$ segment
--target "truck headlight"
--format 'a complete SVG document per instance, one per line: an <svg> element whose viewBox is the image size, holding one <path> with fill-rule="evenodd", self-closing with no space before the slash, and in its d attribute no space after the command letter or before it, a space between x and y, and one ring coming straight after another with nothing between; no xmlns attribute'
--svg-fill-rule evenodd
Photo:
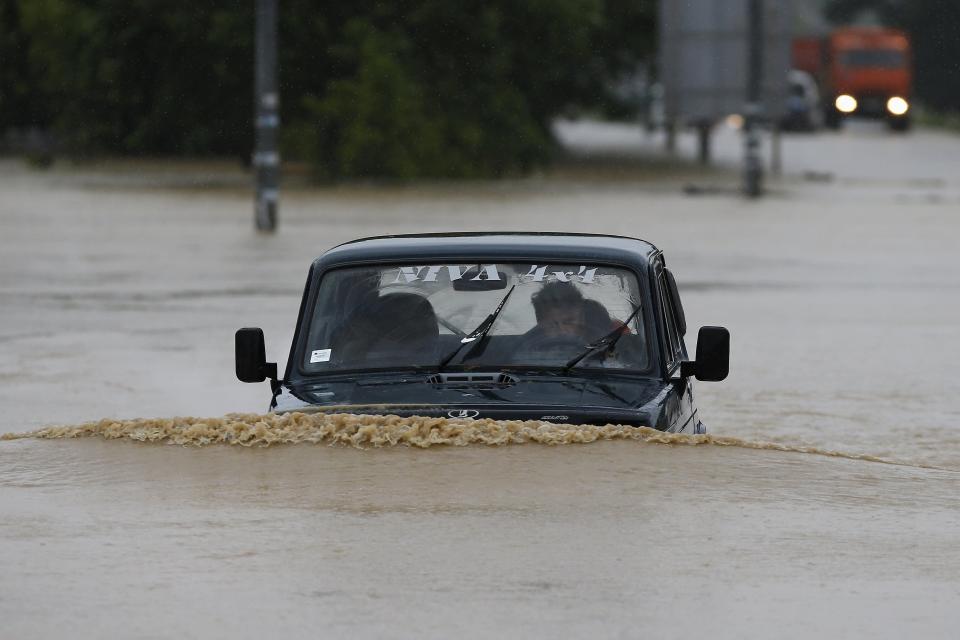
<svg viewBox="0 0 960 640"><path fill-rule="evenodd" d="M848 114L854 112L857 108L857 100L852 96L846 94L842 94L835 99L835 106L838 111Z"/></svg>
<svg viewBox="0 0 960 640"><path fill-rule="evenodd" d="M889 99L886 104L886 107L889 113L895 116L901 116L907 113L909 106L908 101L901 97L895 96Z"/></svg>

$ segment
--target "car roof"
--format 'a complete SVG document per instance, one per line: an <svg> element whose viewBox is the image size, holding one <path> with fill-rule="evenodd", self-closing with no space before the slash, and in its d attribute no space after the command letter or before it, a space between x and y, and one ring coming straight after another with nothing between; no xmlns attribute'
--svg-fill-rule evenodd
<svg viewBox="0 0 960 640"><path fill-rule="evenodd" d="M406 261L424 258L435 259L545 259L557 262L565 260L579 261L590 260L628 264L641 268L645 267L651 255L660 252L653 244L636 238L611 235L547 232L461 232L379 236L355 240L333 247L314 262L316 267L355 262Z"/></svg>

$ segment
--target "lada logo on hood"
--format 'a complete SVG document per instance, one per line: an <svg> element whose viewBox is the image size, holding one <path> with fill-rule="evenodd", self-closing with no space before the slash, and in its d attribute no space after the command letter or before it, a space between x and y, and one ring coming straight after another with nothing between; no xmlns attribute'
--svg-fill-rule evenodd
<svg viewBox="0 0 960 640"><path fill-rule="evenodd" d="M448 417L453 418L475 418L479 415L479 411L475 410L454 410L448 411Z"/></svg>

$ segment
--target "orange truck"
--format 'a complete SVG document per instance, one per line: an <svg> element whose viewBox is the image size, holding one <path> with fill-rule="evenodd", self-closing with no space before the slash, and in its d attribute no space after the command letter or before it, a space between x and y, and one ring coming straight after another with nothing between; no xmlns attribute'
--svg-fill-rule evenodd
<svg viewBox="0 0 960 640"><path fill-rule="evenodd" d="M836 30L825 38L813 37L796 38L793 43L793 67L811 74L817 80L823 102L824 123L830 128L838 128L847 116L859 116L885 119L894 130L907 130L910 125L911 92L912 78L910 44L908 36L904 32L893 29L866 27L847 27Z"/></svg>

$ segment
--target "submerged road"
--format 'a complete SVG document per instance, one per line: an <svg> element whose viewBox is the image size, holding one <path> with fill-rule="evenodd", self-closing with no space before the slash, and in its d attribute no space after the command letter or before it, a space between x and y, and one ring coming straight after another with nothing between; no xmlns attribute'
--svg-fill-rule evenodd
<svg viewBox="0 0 960 640"><path fill-rule="evenodd" d="M42 174L4 160L0 184L0 434L109 417L120 419L262 411L268 399L267 385L243 385L233 378L232 333L240 326L263 326L270 358L284 364L308 263L328 247L364 235L449 230L555 230L642 236L663 248L685 299L691 343L700 324L726 324L734 337L731 376L725 383L697 385L701 409L712 434L891 458L916 466L895 466L805 454L711 446L686 447L619 441L582 445L360 450L303 445L247 450L219 445L200 449L96 440L0 441L0 620L10 637L234 637L318 635L463 637L567 635L769 637L951 637L959 621L960 557L954 536L960 517L960 381L952 367L960 358L960 171L960 137L925 129L901 136L861 122L841 133L784 138L785 175L762 201L745 202L733 191L739 142L731 131L718 133L718 169L701 175L679 162L664 170L657 139L621 126L567 122L560 133L584 160L535 178L501 183L287 190L281 200L281 229L275 237L253 235L250 196L240 174L218 165L59 167Z"/></svg>

